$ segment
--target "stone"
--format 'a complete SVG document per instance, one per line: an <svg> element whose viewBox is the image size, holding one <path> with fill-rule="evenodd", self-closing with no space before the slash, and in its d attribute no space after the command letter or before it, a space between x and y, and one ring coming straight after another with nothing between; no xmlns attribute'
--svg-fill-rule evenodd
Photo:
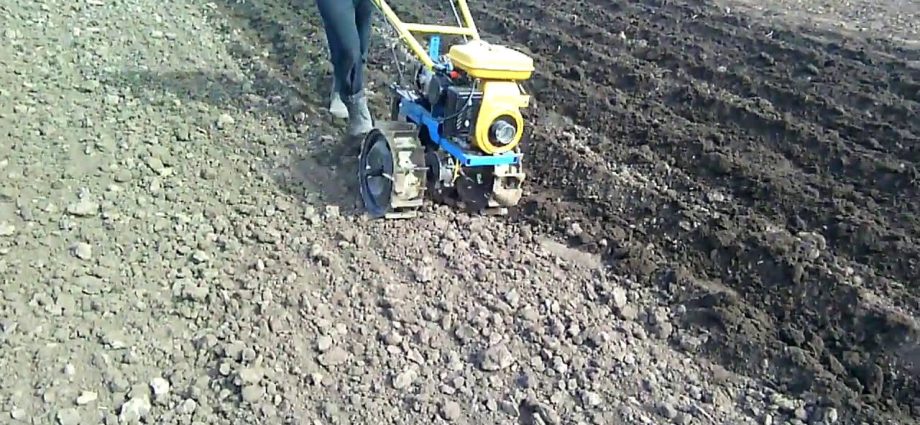
<svg viewBox="0 0 920 425"><path fill-rule="evenodd" d="M150 401L145 397L133 397L122 405L119 412L119 422L125 424L132 424L139 423L149 412L151 408Z"/></svg>
<svg viewBox="0 0 920 425"><path fill-rule="evenodd" d="M56 418L59 425L80 425L82 421L78 410L74 408L67 408L61 410L57 412Z"/></svg>
<svg viewBox="0 0 920 425"><path fill-rule="evenodd" d="M259 401L263 396L265 392L264 388L259 385L248 385L243 387L241 391L242 400L248 403L254 403Z"/></svg>
<svg viewBox="0 0 920 425"><path fill-rule="evenodd" d="M76 405L85 405L97 400L98 397L97 393L90 391L83 391L76 399Z"/></svg>
<svg viewBox="0 0 920 425"><path fill-rule="evenodd" d="M441 416L446 420L453 422L458 420L462 414L460 405L458 403L451 401L447 401L442 404L441 409Z"/></svg>
<svg viewBox="0 0 920 425"><path fill-rule="evenodd" d="M510 366L514 361L513 356L506 346L501 344L489 348L482 353L480 365L481 369L485 371L496 371L504 369Z"/></svg>
<svg viewBox="0 0 920 425"><path fill-rule="evenodd" d="M340 347L339 346L335 346L328 351L320 355L318 360L321 365L328 367L332 367L340 365L344 363L348 360L349 353Z"/></svg>

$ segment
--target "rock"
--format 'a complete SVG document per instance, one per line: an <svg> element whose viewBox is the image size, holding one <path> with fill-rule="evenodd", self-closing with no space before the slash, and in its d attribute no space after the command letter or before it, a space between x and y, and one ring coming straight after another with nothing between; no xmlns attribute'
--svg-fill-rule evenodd
<svg viewBox="0 0 920 425"><path fill-rule="evenodd" d="M774 406L778 410L786 412L793 412L795 409L795 405L793 401L788 399L784 397L778 393L773 393L771 401Z"/></svg>
<svg viewBox="0 0 920 425"><path fill-rule="evenodd" d="M726 198L725 195L719 192L714 190L707 193L707 200L712 203L719 203L724 202Z"/></svg>
<svg viewBox="0 0 920 425"><path fill-rule="evenodd" d="M394 377L393 382L393 387L396 389L404 389L410 386L416 378L417 374L415 370L410 368L406 370Z"/></svg>
<svg viewBox="0 0 920 425"><path fill-rule="evenodd" d="M234 124L235 123L235 119L227 113L222 113L219 117L217 121L217 127L220 129L224 129Z"/></svg>
<svg viewBox="0 0 920 425"><path fill-rule="evenodd" d="M201 302L206 300L208 295L210 291L207 286L199 286L192 283L188 283L183 289L182 293L185 298L192 301Z"/></svg>
<svg viewBox="0 0 920 425"><path fill-rule="evenodd" d="M97 393L90 391L83 391L80 396L76 397L76 405L85 405L97 400L98 396Z"/></svg>
<svg viewBox="0 0 920 425"><path fill-rule="evenodd" d="M619 315L621 319L629 321L635 321L638 317L638 309L634 306L629 304L625 304L622 308L619 309Z"/></svg>
<svg viewBox="0 0 920 425"><path fill-rule="evenodd" d="M595 407L600 405L603 401L601 397L598 393L591 391L585 391L582 396L583 403L588 407Z"/></svg>
<svg viewBox="0 0 920 425"><path fill-rule="evenodd" d="M726 412L730 410L733 404L732 399L726 392L720 389L717 389L712 392L711 402L714 408L719 411Z"/></svg>
<svg viewBox="0 0 920 425"><path fill-rule="evenodd" d="M150 383L150 386L156 400L163 400L168 394L170 390L170 386L169 382L164 379L160 377L153 378Z"/></svg>
<svg viewBox="0 0 920 425"><path fill-rule="evenodd" d="M257 355L254 349L250 347L245 347L240 354L240 358L243 362L247 363L253 361L256 357Z"/></svg>
<svg viewBox="0 0 920 425"><path fill-rule="evenodd" d="M870 363L863 367L861 375L858 379L863 383L866 392L877 398L881 397L885 377L884 373L879 365Z"/></svg>
<svg viewBox="0 0 920 425"><path fill-rule="evenodd" d="M180 413L187 415L193 414L197 408L198 404L195 400L191 399L187 399L180 404L179 409Z"/></svg>
<svg viewBox="0 0 920 425"><path fill-rule="evenodd" d="M8 237L14 235L16 230L15 226L5 221L0 223L0 237Z"/></svg>
<svg viewBox="0 0 920 425"><path fill-rule="evenodd" d="M78 410L74 408L67 408L61 410L57 412L56 418L59 425L80 425L82 421Z"/></svg>
<svg viewBox="0 0 920 425"><path fill-rule="evenodd" d="M192 129L186 126L179 126L174 129L173 133L176 140L182 142L186 142L191 140L192 136Z"/></svg>
<svg viewBox="0 0 920 425"><path fill-rule="evenodd" d="M701 338L683 333L678 336L679 338L678 343L681 349L692 353L699 349L703 342L702 342Z"/></svg>
<svg viewBox="0 0 920 425"><path fill-rule="evenodd" d="M659 414L666 419L671 420L675 418L678 414L677 410L671 403L665 402L659 403L658 410Z"/></svg>
<svg viewBox="0 0 920 425"><path fill-rule="evenodd" d="M611 291L611 295L610 299L612 304L616 309L621 310L627 305L628 301L627 297L627 293L625 289L620 287L616 287Z"/></svg>
<svg viewBox="0 0 920 425"><path fill-rule="evenodd" d="M74 256L82 260L87 260L91 259L92 255L92 246L87 243L83 242L78 242L72 246L71 251Z"/></svg>
<svg viewBox="0 0 920 425"><path fill-rule="evenodd" d="M121 424L135 424L140 423L141 419L145 417L149 412L152 406L146 397L133 397L121 406L118 419Z"/></svg>
<svg viewBox="0 0 920 425"><path fill-rule="evenodd" d="M672 423L679 425L685 425L690 424L693 418L690 414L684 412L680 412L672 419Z"/></svg>
<svg viewBox="0 0 920 425"><path fill-rule="evenodd" d="M217 176L218 175L217 170L211 167L205 167L207 168L202 168L199 173L200 177L206 180L214 180Z"/></svg>
<svg viewBox="0 0 920 425"><path fill-rule="evenodd" d="M258 383L261 381L263 374L259 369L255 368L242 368L238 374L241 386L245 386Z"/></svg>
<svg viewBox="0 0 920 425"><path fill-rule="evenodd" d="M673 325L669 322L665 321L656 324L652 327L656 336L660 339L668 339L671 335L673 331Z"/></svg>
<svg viewBox="0 0 920 425"><path fill-rule="evenodd" d="M445 401L441 406L441 415L444 419L452 422L458 420L461 415L461 408L459 404L455 402L451 401Z"/></svg>
<svg viewBox="0 0 920 425"><path fill-rule="evenodd" d="M544 423L550 425L558 425L562 423L560 415L548 404L532 400L528 400L528 403L533 411L534 415Z"/></svg>
<svg viewBox="0 0 920 425"><path fill-rule="evenodd" d="M264 388L259 385L248 385L243 387L241 391L242 400L248 403L254 403L259 401L263 396L265 392Z"/></svg>
<svg viewBox="0 0 920 425"><path fill-rule="evenodd" d="M567 231L567 235L571 237L575 237L580 235L585 232L584 231L580 225L580 224L576 222L571 222Z"/></svg>
<svg viewBox="0 0 920 425"><path fill-rule="evenodd" d="M404 340L403 336L399 334L396 330L390 330L382 335L382 339L385 344L391 346L397 346L401 344Z"/></svg>
<svg viewBox="0 0 920 425"><path fill-rule="evenodd" d="M316 342L318 351L323 353L327 351L331 348L333 344L333 340L330 336L326 335L322 335L318 337Z"/></svg>
<svg viewBox="0 0 920 425"><path fill-rule="evenodd" d="M508 400L501 400L499 403L499 409L504 413L512 417L519 417L520 413L518 409L518 405Z"/></svg>
<svg viewBox="0 0 920 425"><path fill-rule="evenodd" d="M480 365L481 369L485 371L497 371L510 367L514 360L513 356L504 344L500 344L489 348L482 353Z"/></svg>
<svg viewBox="0 0 920 425"><path fill-rule="evenodd" d="M346 362L350 354L339 346L335 346L328 351L320 355L318 359L319 363L324 366L328 367L332 367L340 365Z"/></svg>
<svg viewBox="0 0 920 425"><path fill-rule="evenodd" d="M116 392L126 392L130 388L130 384L124 377L120 375L116 375L110 380L108 385L110 390Z"/></svg>
<svg viewBox="0 0 920 425"><path fill-rule="evenodd" d="M193 253L192 257L192 261L196 264L202 264L208 262L210 259L209 255L205 252L201 250L197 250Z"/></svg>
<svg viewBox="0 0 920 425"><path fill-rule="evenodd" d="M414 275L417 283L429 283L434 279L435 271L431 266L424 265L420 265L414 269Z"/></svg>
<svg viewBox="0 0 920 425"><path fill-rule="evenodd" d="M121 169L117 170L114 174L113 178L116 183L126 183L130 181L133 177L131 171L127 169Z"/></svg>
<svg viewBox="0 0 920 425"><path fill-rule="evenodd" d="M76 202L71 204L66 208L66 212L71 215L79 217L87 217L97 215L99 208L99 204L91 201L89 199L83 198Z"/></svg>
<svg viewBox="0 0 920 425"><path fill-rule="evenodd" d="M15 408L11 410L10 415L12 419L19 421L24 421L27 417L27 413L24 409L20 408Z"/></svg>
<svg viewBox="0 0 920 425"><path fill-rule="evenodd" d="M154 157L149 157L146 162L146 164L150 170L154 172L159 175L163 176L167 174L165 165L160 158Z"/></svg>
<svg viewBox="0 0 920 425"><path fill-rule="evenodd" d="M106 287L106 283L97 277L89 275L85 275L77 278L75 283L77 287L81 289L84 293L93 295L98 294L104 291ZM106 337L104 343L115 349L119 349L124 347L119 339L113 336L112 338Z"/></svg>
<svg viewBox="0 0 920 425"><path fill-rule="evenodd" d="M456 352L452 351L448 353L448 357L447 368L452 371L456 372L461 370L465 367L459 356Z"/></svg>

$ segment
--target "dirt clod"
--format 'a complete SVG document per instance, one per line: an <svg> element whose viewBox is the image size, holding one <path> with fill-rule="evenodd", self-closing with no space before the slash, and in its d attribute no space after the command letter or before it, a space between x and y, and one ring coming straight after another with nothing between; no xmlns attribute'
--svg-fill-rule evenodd
<svg viewBox="0 0 920 425"><path fill-rule="evenodd" d="M459 404L453 401L445 401L441 406L441 416L445 419L449 421L457 421L461 417L462 413L461 408Z"/></svg>
<svg viewBox="0 0 920 425"><path fill-rule="evenodd" d="M319 356L319 361L323 366L332 367L341 365L347 361L349 357L349 353L345 350L339 346L335 346L330 349Z"/></svg>
<svg viewBox="0 0 920 425"><path fill-rule="evenodd" d="M505 345L498 345L487 348L481 355L480 366L484 371L497 371L511 366L514 361L514 358L512 354Z"/></svg>
<svg viewBox="0 0 920 425"><path fill-rule="evenodd" d="M92 258L92 247L90 244L83 242L79 242L73 245L72 250L74 256L82 260L88 260Z"/></svg>

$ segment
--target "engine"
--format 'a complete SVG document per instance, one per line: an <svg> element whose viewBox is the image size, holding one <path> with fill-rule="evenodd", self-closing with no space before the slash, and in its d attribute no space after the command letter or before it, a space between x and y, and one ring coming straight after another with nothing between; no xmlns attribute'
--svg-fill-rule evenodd
<svg viewBox="0 0 920 425"><path fill-rule="evenodd" d="M482 100L482 92L471 87L451 86L447 88L443 101L443 112L444 120L442 130L442 134L446 137L458 140L468 140L475 132L476 120Z"/></svg>
<svg viewBox="0 0 920 425"><path fill-rule="evenodd" d="M448 75L433 73L423 68L419 72L418 89L420 93L424 93L424 97L432 114L442 120L440 131L440 135L468 148L470 139L475 135L477 119L484 93L476 87L474 81L455 71Z"/></svg>

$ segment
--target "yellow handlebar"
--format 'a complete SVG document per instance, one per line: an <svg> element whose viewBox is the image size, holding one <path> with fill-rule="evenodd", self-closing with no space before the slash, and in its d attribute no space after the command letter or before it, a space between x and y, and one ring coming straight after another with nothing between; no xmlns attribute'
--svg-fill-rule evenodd
<svg viewBox="0 0 920 425"><path fill-rule="evenodd" d="M428 69L432 69L435 64L424 48L415 37L414 33L427 34L459 35L469 37L477 40L480 38L468 6L466 0L456 0L464 26L449 26L412 23L405 23L401 21L385 0L370 0L378 8L393 28L399 33L400 37L409 47L416 56Z"/></svg>

